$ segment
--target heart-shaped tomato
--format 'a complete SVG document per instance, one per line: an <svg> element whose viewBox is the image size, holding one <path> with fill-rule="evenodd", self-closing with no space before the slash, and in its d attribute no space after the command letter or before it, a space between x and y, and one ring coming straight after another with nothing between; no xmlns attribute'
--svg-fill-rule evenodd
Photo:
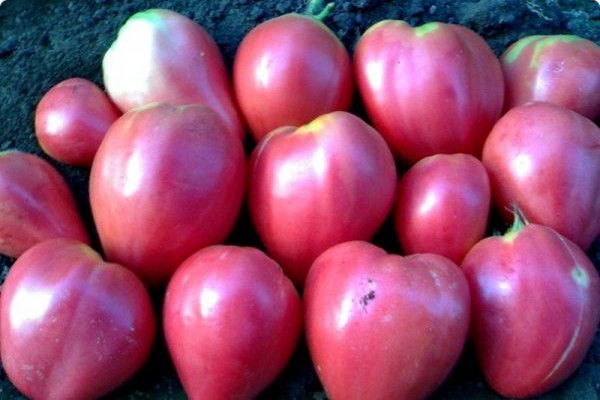
<svg viewBox="0 0 600 400"><path fill-rule="evenodd" d="M93 215L107 259L124 265L132 269L147 283L158 286L165 284L179 264L198 249L224 240L232 228L240 211L245 185L245 155L240 138L230 131L214 111L202 105L172 106L161 102L131 110L113 124L99 149L93 164L90 179L90 198Z"/></svg>
<svg viewBox="0 0 600 400"><path fill-rule="evenodd" d="M192 399L253 399L281 372L294 350L301 333L302 309L299 297L291 281L283 273L277 263L258 250L250 247L222 246L217 245L200 250L185 261L177 271L168 285L163 311L163 321L166 340L171 356L187 395Z"/></svg>
<svg viewBox="0 0 600 400"><path fill-rule="evenodd" d="M146 360L152 348L156 332L156 322L152 304L143 284L131 271L119 265L104 262L99 255L86 245L69 239L54 239L36 245L23 254L11 268L3 285L0 306L0 342L3 367L12 383L26 396L36 399L78 399L97 398L113 390L132 376Z"/></svg>
<svg viewBox="0 0 600 400"><path fill-rule="evenodd" d="M472 317L471 334L482 370L491 387L504 396L522 398L539 395L555 387L573 373L582 361L594 338L600 319L600 279L594 266L581 249L569 240L550 228L535 224L529 224L523 227L518 217L511 230L504 235L484 239L474 246L466 256L461 265L469 281L472 297Z"/></svg>
<svg viewBox="0 0 600 400"><path fill-rule="evenodd" d="M405 257L387 254L384 250L368 243L359 241L339 244L329 249L317 258L308 275L303 295L305 310L306 337L311 356L318 374L330 399L423 399L432 393L449 374L461 354L468 333L470 306L469 288L465 276L458 266L445 257L433 254L421 254Z"/></svg>

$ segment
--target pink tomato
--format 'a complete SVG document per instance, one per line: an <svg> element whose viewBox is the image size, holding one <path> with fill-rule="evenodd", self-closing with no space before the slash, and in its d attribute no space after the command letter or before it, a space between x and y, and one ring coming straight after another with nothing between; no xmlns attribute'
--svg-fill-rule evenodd
<svg viewBox="0 0 600 400"><path fill-rule="evenodd" d="M458 264L473 245L483 238L487 226L491 200L489 178L481 162L472 155L462 154L444 155L440 154L423 158L408 170L399 182L395 207L395 227L401 247L407 254L420 253L436 253L447 257Z"/></svg>
<svg viewBox="0 0 600 400"><path fill-rule="evenodd" d="M382 134L396 155L405 161L413 163L426 156L438 153L467 153L479 155L487 134L501 114L504 100L504 86L502 72L499 62L491 49L481 37L471 30L457 25L433 22L414 28L404 21L384 20L370 27L359 40L354 55L354 71L358 89L368 114L374 125Z"/></svg>
<svg viewBox="0 0 600 400"><path fill-rule="evenodd" d="M299 297L292 283L273 260L257 249L231 246L212 246L197 252L184 262L174 275L167 288L163 312L163 322L168 348L187 395L192 399L253 399L273 381L283 368L294 351L302 329L302 309Z"/></svg>
<svg viewBox="0 0 600 400"><path fill-rule="evenodd" d="M495 203L509 221L512 217L509 211L516 203L530 221L551 227L586 250L600 233L600 133L600 129L591 121L573 111L548 103L530 103L509 110L494 127L485 144L482 160L490 178Z"/></svg>
<svg viewBox="0 0 600 400"><path fill-rule="evenodd" d="M330 399L424 399L435 391L450 373L462 351L469 329L470 301L468 283L459 267L447 258L433 254L417 254L406 257L387 254L384 250L366 242L347 242L332 247L319 256L310 270L304 290L306 336L309 350L318 375Z"/></svg>
<svg viewBox="0 0 600 400"><path fill-rule="evenodd" d="M109 127L121 114L105 93L91 81L81 78L72 78L64 81L51 88L42 98L38 104L35 113L35 133L41 147L50 156L59 161L76 166L90 166L97 150Z"/></svg>
<svg viewBox="0 0 600 400"><path fill-rule="evenodd" d="M492 388L502 395L511 398L521 398L537 396L555 387L572 374L582 361L594 338L600 319L600 279L594 266L581 249L569 240L550 228L541 225L529 224L523 227L521 221L517 219L512 229L504 235L484 239L473 247L464 259L462 266L470 285L472 298L472 316L471 335L484 376Z"/></svg>
<svg viewBox="0 0 600 400"><path fill-rule="evenodd" d="M14 150L0 152L0 253L12 257L18 257L29 248L38 243L49 239L65 237L88 243L89 238L78 211L73 197L64 179L54 167L38 156Z"/></svg>
<svg viewBox="0 0 600 400"><path fill-rule="evenodd" d="M261 140L253 152L250 165L248 202L250 215L258 233L269 254L282 265L284 270L296 284L302 285L311 264L318 255L332 245L352 239L370 239L386 218L392 208L396 183L396 170L392 154L382 138L376 131L359 118L346 112L339 111L324 115L301 127L283 127L272 132Z"/></svg>
<svg viewBox="0 0 600 400"><path fill-rule="evenodd" d="M502 55L500 59L504 73L506 86L505 110L531 101L547 101L573 110L591 119L600 118L600 47L593 42L574 35L536 35L524 37L512 44Z"/></svg>
<svg viewBox="0 0 600 400"><path fill-rule="evenodd" d="M344 46L331 30L314 15L291 13L264 22L253 28L242 40L235 56L233 73L234 89L241 110L246 120L252 135L257 141L274 129L283 126L297 126L305 124L323 114L338 110L346 110L350 107L353 91L353 84L350 58Z"/></svg>
<svg viewBox="0 0 600 400"><path fill-rule="evenodd" d="M245 183L245 157L241 141L210 108L200 105L174 106L162 103L156 103L134 109L126 113L111 127L98 151L90 176L90 198L92 211L102 245L108 259L131 268L147 283L153 285L164 285L177 266L190 255L202 247L221 242L227 237L237 218L243 198Z"/></svg>
<svg viewBox="0 0 600 400"><path fill-rule="evenodd" d="M238 115L230 82L221 52L209 33L194 21L176 12L163 9L151 9L133 14L122 27L116 39L104 55L103 64L104 84L110 96L120 109L124 112L138 106L154 102L165 102L177 105L193 104L198 103L212 108L241 139L244 135L244 130Z"/></svg>
<svg viewBox="0 0 600 400"><path fill-rule="evenodd" d="M31 398L48 400L99 398L128 380L145 362L152 348L156 332L156 322L152 304L143 284L132 272L118 264L105 263L98 254L86 245L70 239L54 239L36 245L23 254L10 269L3 286L0 306L2 365L11 382L25 395Z"/></svg>

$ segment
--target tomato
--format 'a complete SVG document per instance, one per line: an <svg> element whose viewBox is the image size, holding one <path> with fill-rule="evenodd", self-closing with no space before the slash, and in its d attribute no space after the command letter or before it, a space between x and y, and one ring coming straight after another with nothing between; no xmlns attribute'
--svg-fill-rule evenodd
<svg viewBox="0 0 600 400"><path fill-rule="evenodd" d="M110 125L120 116L120 112L104 92L91 81L81 78L72 78L61 82L50 89L42 98L38 104L35 113L35 131L39 144L47 154L59 161L76 166L90 166L97 150Z"/></svg>
<svg viewBox="0 0 600 400"><path fill-rule="evenodd" d="M586 249L600 233L600 143L600 129L591 121L568 109L547 103L531 103L509 110L494 127L485 144L482 159L490 178L494 200L499 209L505 211L505 216L509 221L512 216L507 211L515 202L531 222L547 225Z"/></svg>
<svg viewBox="0 0 600 400"><path fill-rule="evenodd" d="M307 344L318 375L330 399L419 399L428 397L447 377L461 354L469 330L470 298L468 284L464 275L458 266L445 257L434 254L417 254L406 257L387 254L384 250L366 242L354 241L333 246L318 257L310 270L303 293Z"/></svg>
<svg viewBox="0 0 600 400"><path fill-rule="evenodd" d="M350 58L344 46L331 30L316 17L312 15L290 13L264 22L253 28L244 38L240 44L234 59L233 78L235 93L240 107L254 139L258 141L273 129L283 126L297 126L305 124L323 114L339 110L348 110L351 104L353 92L353 83Z"/></svg>
<svg viewBox="0 0 600 400"><path fill-rule="evenodd" d="M589 40L573 35L536 35L524 37L512 44L502 55L500 59L504 73L506 86L505 110L530 101L547 101L573 110L591 119L600 118L600 46Z"/></svg>
<svg viewBox="0 0 600 400"><path fill-rule="evenodd" d="M0 253L12 257L18 257L25 251L37 243L54 238L66 237L88 243L89 239L76 206L75 201L64 179L54 167L38 156L14 150L0 152Z"/></svg>
<svg viewBox="0 0 600 400"><path fill-rule="evenodd" d="M224 240L232 228L240 211L245 185L245 156L242 144L238 137L230 131L217 114L207 107L200 105L174 106L162 103L157 103L130 110L112 125L99 149L91 170L90 183L90 199L92 212L103 248L108 259L131 268L148 284L158 286L165 284L177 266L198 249Z"/></svg>
<svg viewBox="0 0 600 400"><path fill-rule="evenodd" d="M249 176L248 205L250 215L259 236L271 256L280 263L286 273L296 284L301 286L312 263L319 254L334 244L353 239L370 239L384 221L392 208L396 183L396 170L392 154L382 138L376 131L359 118L346 112L339 111L324 115L301 127L283 127L272 132L261 140L252 153Z"/></svg>
<svg viewBox="0 0 600 400"><path fill-rule="evenodd" d="M367 112L375 127L384 137L396 155L406 162L413 163L426 156L438 153L467 153L479 155L486 137L495 122L501 115L504 97L504 85L500 63L487 43L476 33L462 26L433 22L414 28L404 21L384 20L370 27L362 36L356 46L353 63L357 86Z"/></svg>
<svg viewBox="0 0 600 400"><path fill-rule="evenodd" d="M232 89L222 55L217 45L209 33L192 20L176 12L163 9L151 9L133 14L120 29L118 36L104 56L102 66L105 87L111 98L123 112L135 107L154 102L165 102L178 105L198 103L208 106L218 113L228 127L242 138L245 133L236 109Z"/></svg>
<svg viewBox="0 0 600 400"><path fill-rule="evenodd" d="M489 179L481 162L472 155L462 154L446 155L440 154L423 158L408 170L399 182L395 206L395 227L401 247L407 253L435 253L448 257L458 265L472 246L484 237L487 225L491 199Z"/></svg>
<svg viewBox="0 0 600 400"><path fill-rule="evenodd" d="M250 247L222 246L216 245L198 251L184 262L174 275L167 288L163 312L164 333L170 354L187 395L193 399L250 399L256 397L281 371L294 351L302 330L302 308L299 296L292 283L283 273L277 263L258 250Z"/></svg>
<svg viewBox="0 0 600 400"><path fill-rule="evenodd" d="M0 308L2 364L10 380L25 396L38 399L72 399L97 398L113 390L132 376L146 360L152 348L156 331L156 322L152 304L144 286L132 272L117 264L106 263L88 246L70 239L54 239L36 245L23 254L10 269L3 286Z"/></svg>
<svg viewBox="0 0 600 400"><path fill-rule="evenodd" d="M521 220L517 218L511 230L503 236L486 238L474 246L464 259L462 265L470 285L472 297L472 329L471 334L482 370L490 386L503 396L520 398L537 396L555 387L573 373L582 361L594 338L600 319L600 279L594 266L581 249L569 240L550 228L535 224L522 225Z"/></svg>

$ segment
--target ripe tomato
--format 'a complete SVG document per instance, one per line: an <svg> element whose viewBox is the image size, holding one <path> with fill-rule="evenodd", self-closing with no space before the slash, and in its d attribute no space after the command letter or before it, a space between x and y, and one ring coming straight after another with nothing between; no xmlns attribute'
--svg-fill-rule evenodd
<svg viewBox="0 0 600 400"><path fill-rule="evenodd" d="M485 144L482 160L490 178L494 201L507 219L513 218L508 210L516 203L530 221L551 227L586 250L600 232L600 128L584 117L568 109L548 103L529 103L509 110L495 125Z"/></svg>
<svg viewBox="0 0 600 400"><path fill-rule="evenodd" d="M569 240L550 228L532 223L522 227L521 221L517 219L512 229L502 237L497 236L484 239L473 247L461 264L469 281L472 298L472 317L471 334L482 370L491 387L505 397L522 398L539 395L555 387L573 373L582 361L594 338L600 319L600 279L594 266L581 249Z"/></svg>
<svg viewBox="0 0 600 400"><path fill-rule="evenodd" d="M431 394L449 374L461 354L469 328L470 301L468 284L460 268L447 258L433 254L418 254L405 257L387 254L384 250L366 242L347 242L332 247L319 256L310 270L303 293L307 343L316 371L330 399L422 399Z"/></svg>
<svg viewBox="0 0 600 400"><path fill-rule="evenodd" d="M63 237L78 240L85 243L89 243L89 238L77 209L74 199L64 179L54 167L38 156L15 150L0 152L0 253L12 257L18 257L25 251L37 243L50 239Z"/></svg>
<svg viewBox="0 0 600 400"><path fill-rule="evenodd" d="M600 118L600 47L593 42L574 35L536 35L525 37L512 44L502 55L500 59L504 73L506 84L505 110L518 106L530 101L547 101L573 110L591 119Z"/></svg>
<svg viewBox="0 0 600 400"><path fill-rule="evenodd" d="M93 164L90 179L90 197L92 212L103 248L108 259L131 268L147 283L156 286L165 284L177 266L199 248L221 242L227 237L237 218L243 199L245 183L245 156L241 141L210 108L200 105L172 106L161 102L134 109L123 115L110 129L101 145Z"/></svg>
<svg viewBox="0 0 600 400"><path fill-rule="evenodd" d="M2 288L0 307L2 364L11 382L27 397L39 399L73 399L98 398L116 388L132 376L146 360L152 348L156 332L156 320L149 296L140 280L129 270L117 264L106 263L88 246L70 239L54 239L36 245L23 254L10 269Z"/></svg>
<svg viewBox="0 0 600 400"><path fill-rule="evenodd" d="M395 208L395 227L401 247L407 254L420 253L435 253L448 257L458 265L472 246L484 237L488 221L491 199L489 179L481 162L472 155L462 154L446 155L441 154L423 158L408 170L399 182Z"/></svg>
<svg viewBox="0 0 600 400"><path fill-rule="evenodd" d="M334 111L349 109L352 100L353 88L350 57L344 46L331 30L313 15L291 13L264 22L253 28L244 38L240 44L234 59L233 78L235 93L240 107L253 137L257 141L274 129L283 126L297 126L305 124L323 114Z"/></svg>
<svg viewBox="0 0 600 400"><path fill-rule="evenodd" d="M50 89L42 98L38 104L35 113L35 131L39 144L47 154L59 161L76 166L90 166L97 150L109 127L122 114L103 91L91 81L81 78L71 78L59 83Z"/></svg>
<svg viewBox="0 0 600 400"><path fill-rule="evenodd" d="M222 55L217 45L209 34L199 25L192 20L176 12L163 9L151 9L132 15L121 28L117 38L105 54L103 60L103 68L104 84L112 100L124 112L138 106L154 102L165 102L177 105L193 104L198 103L212 108L241 139L244 135L244 130L236 109L231 86Z"/></svg>
<svg viewBox="0 0 600 400"><path fill-rule="evenodd" d="M250 399L256 397L281 371L294 351L302 329L302 309L299 297L292 283L273 260L257 249L215 245L198 251L183 263L174 275L167 288L163 312L163 321L166 341L172 358L187 395L194 399Z"/></svg>
<svg viewBox="0 0 600 400"><path fill-rule="evenodd" d="M500 63L487 43L476 33L462 26L433 22L414 28L404 21L386 20L373 25L365 32L357 44L353 62L357 86L368 114L374 125L384 137L396 155L405 161L413 163L426 156L438 153L467 153L479 155L486 137L495 122L501 115L504 97L504 85Z"/></svg>
<svg viewBox="0 0 600 400"><path fill-rule="evenodd" d="M248 203L251 218L258 233L269 254L277 261L296 284L302 285L311 264L318 255L332 245L352 239L370 239L383 222L392 208L397 177L393 156L381 136L372 128L359 118L346 112L339 111L324 115L301 127L283 127L272 132L261 140L253 151L250 164Z"/></svg>

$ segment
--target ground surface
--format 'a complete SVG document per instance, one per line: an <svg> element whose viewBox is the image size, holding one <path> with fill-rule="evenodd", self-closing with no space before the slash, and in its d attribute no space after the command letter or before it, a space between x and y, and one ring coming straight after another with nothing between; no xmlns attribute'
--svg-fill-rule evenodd
<svg viewBox="0 0 600 400"><path fill-rule="evenodd" d="M6 0L0 7L0 150L12 148L42 154L36 143L33 130L33 111L41 96L53 85L69 77L78 76L88 78L101 85L101 57L115 37L118 29L132 13L152 7L169 8L189 16L205 27L216 39L230 67L237 46L245 33L258 23L276 15L303 9L304 0L278 2L238 0L226 1L172 0L155 1L143 0L108 1L104 0ZM335 9L325 21L342 40L350 51L361 33L374 22L385 18L404 19L414 25L433 20L463 24L481 34L498 54L519 37L531 34L574 33L600 43L600 5L593 0L484 0L467 2L418 0L394 1L357 0L350 2L337 1ZM184 396L164 348L159 344L146 367L130 382L109 397L121 399L156 398L175 399ZM302 344L282 376L261 397L267 399L325 399L305 349ZM434 397L438 399L498 399L482 381L471 351L467 348L456 370ZM600 395L600 333L586 359L573 378L542 398L547 399L598 399ZM87 200L87 171L53 163L70 183L89 228L93 230ZM230 240L238 244L255 244L245 219ZM21 398L0 369L0 399ZM0 268L3 277L13 260L0 257ZM600 266L600 247L597 243L590 253L596 264ZM387 230L380 237L390 234Z"/></svg>

